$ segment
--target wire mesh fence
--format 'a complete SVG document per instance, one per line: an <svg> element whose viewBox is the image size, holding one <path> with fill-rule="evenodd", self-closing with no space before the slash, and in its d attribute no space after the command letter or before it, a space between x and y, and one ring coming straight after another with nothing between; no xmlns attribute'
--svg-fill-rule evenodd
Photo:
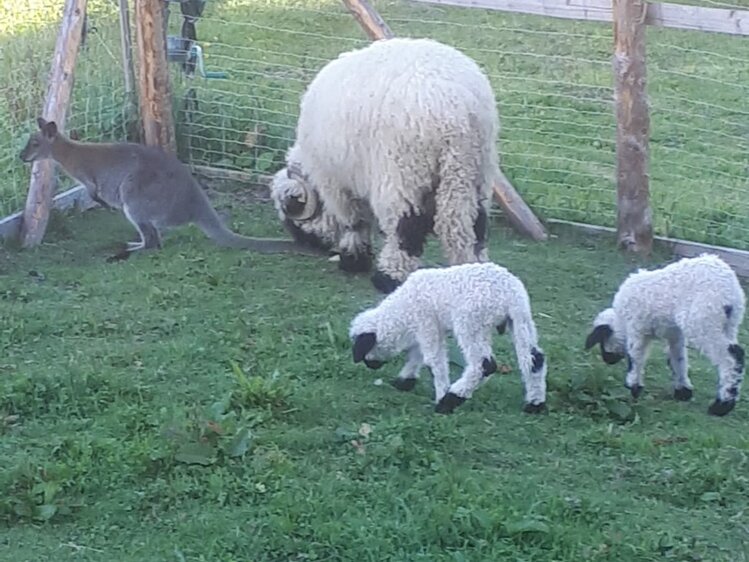
<svg viewBox="0 0 749 562"><path fill-rule="evenodd" d="M373 3L397 36L426 36L454 45L475 59L488 74L496 92L503 127L498 144L504 170L517 189L541 216L614 227L616 219L616 129L611 61L612 37L611 24L565 20L495 11L431 5L400 0L380 0ZM283 154L293 140L300 95L313 76L328 61L344 51L368 44L364 35L339 0L208 0L195 28L203 57L203 69L190 78L178 64L170 64L179 154L189 163L269 174L283 165ZM648 86L651 109L650 176L654 226L657 234L741 248L749 248L749 95L749 55L743 38L707 33L648 28ZM19 78L0 87L0 174L0 208L4 215L20 206L28 184L27 172L16 155L41 105L54 38L54 20L44 25L0 28L0 41L18 55L3 58L3 75ZM83 139L125 139L130 117L125 111L115 2L98 1L91 4L91 31L78 62L73 103L68 123ZM38 6L49 12L53 0L25 0L27 21ZM172 3L168 33L178 35L183 18ZM718 8L718 3L705 1L697 3Z"/></svg>
<svg viewBox="0 0 749 562"><path fill-rule="evenodd" d="M36 129L36 117L41 114L48 83L48 77L64 3L56 0L16 0L0 5L0 122L0 217L22 209L27 193L31 168L17 157L30 132ZM71 104L67 115L66 130L81 140L119 140L126 138L126 130L136 116L126 110L121 60L117 5L107 0L90 0L85 35L77 60ZM61 173L59 179L60 190L68 187L74 182Z"/></svg>

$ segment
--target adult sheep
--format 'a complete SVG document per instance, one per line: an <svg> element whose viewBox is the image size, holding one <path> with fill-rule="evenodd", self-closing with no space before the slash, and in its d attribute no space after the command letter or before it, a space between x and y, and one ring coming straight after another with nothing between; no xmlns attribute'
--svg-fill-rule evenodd
<svg viewBox="0 0 749 562"><path fill-rule="evenodd" d="M389 294L419 267L427 236L436 233L449 265L487 261L488 212L491 204L492 183L500 176L496 142L500 128L494 93L487 77L473 60L454 48L429 39L397 38L377 41L364 48L342 54L321 69L302 97L295 144L287 151L286 167L275 174L270 191L280 218L297 241L331 249L340 253L340 269L351 272L368 272L372 265L372 230L379 229L386 236L371 280L378 290Z"/></svg>

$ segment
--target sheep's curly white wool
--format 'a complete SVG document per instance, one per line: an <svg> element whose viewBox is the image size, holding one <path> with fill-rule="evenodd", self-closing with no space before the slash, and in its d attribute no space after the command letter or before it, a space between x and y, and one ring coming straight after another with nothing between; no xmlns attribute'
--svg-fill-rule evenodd
<svg viewBox="0 0 749 562"><path fill-rule="evenodd" d="M497 365L492 352L492 335L495 328L502 334L507 328L511 334L525 390L525 412L541 411L545 403L547 366L543 351L539 345L528 294L521 280L504 268L491 262L485 262L430 269L421 269L411 274L403 284L376 306L359 313L351 322L349 333L355 363L363 361L369 368L379 368L384 360L407 350L407 362L392 384L400 390L412 390L421 367L427 366L433 374L436 410L441 413L448 413L470 397L483 380L497 370ZM447 336L452 331L467 363L461 377L450 384Z"/></svg>
<svg viewBox="0 0 749 562"><path fill-rule="evenodd" d="M368 271L372 263L371 231L379 228L386 235L372 280L379 290L389 293L419 266L426 238L432 232L439 237L449 265L488 261L486 243L492 184L500 176L497 143L500 127L495 97L489 80L473 60L450 46L429 39L397 38L377 41L364 48L344 53L324 66L309 85L302 98L295 142L286 155L287 166L276 174L270 190L280 217L295 236L314 237L341 253L340 267L348 271Z"/></svg>
<svg viewBox="0 0 749 562"><path fill-rule="evenodd" d="M614 364L626 356L629 361L625 384L636 398L643 389L644 367L651 342L655 339L664 339L667 343L668 363L672 372L674 396L677 400L689 400L693 393L693 386L688 376L687 347L695 347L713 363L718 370L717 397L708 410L711 415L724 415L731 411L738 399L744 371L744 351L737 341L738 330L745 314L745 294L734 271L720 258L711 254L703 254L693 258L684 258L659 269L638 271L629 275L620 286L614 297L612 306L599 313L593 323L593 329L586 339L586 350L600 343L602 359L609 364Z"/></svg>

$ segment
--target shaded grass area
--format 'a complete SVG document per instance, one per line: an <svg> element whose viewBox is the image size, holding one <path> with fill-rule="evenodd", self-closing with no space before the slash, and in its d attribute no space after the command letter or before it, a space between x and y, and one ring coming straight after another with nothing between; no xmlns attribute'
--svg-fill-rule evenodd
<svg viewBox="0 0 749 562"><path fill-rule="evenodd" d="M508 340L496 335L495 350L502 369L451 417L433 413L430 380L425 373L413 393L400 393L386 384L400 366L395 362L374 373L352 365L346 333L352 315L379 299L366 277L346 277L326 260L255 255L216 248L192 226L169 234L163 251L114 265L103 262L117 244L132 238L131 227L115 213L99 210L76 216L56 215L45 245L31 251L0 250L0 549L8 560L443 560L624 561L677 560L746 561L749 538L743 515L749 506L747 407L742 400L730 416L718 420L705 414L715 388L715 373L699 356L690 356L696 399L680 404L669 398L667 369L661 349L653 350L642 400L633 404L622 386L623 368L606 367L582 349L590 319L610 298L623 276L639 265L606 242L560 233L547 243L530 243L493 224L490 257L518 274L527 285L549 365L549 413L537 417L521 413L521 384ZM223 195L220 203L240 232L259 235L282 233L268 203L238 203L236 196ZM430 261L441 260L432 243ZM658 254L652 264L670 259Z"/></svg>

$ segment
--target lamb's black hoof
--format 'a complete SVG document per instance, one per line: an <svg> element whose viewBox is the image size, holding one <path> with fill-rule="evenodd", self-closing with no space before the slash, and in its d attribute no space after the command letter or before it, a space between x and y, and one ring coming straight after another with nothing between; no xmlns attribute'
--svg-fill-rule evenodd
<svg viewBox="0 0 749 562"><path fill-rule="evenodd" d="M629 388L631 395L634 399L638 399L642 392L644 388L642 385L634 385L636 386L629 387Z"/></svg>
<svg viewBox="0 0 749 562"><path fill-rule="evenodd" d="M383 293L387 294L391 293L400 286L401 282L378 270L372 275L371 280L372 283L377 290Z"/></svg>
<svg viewBox="0 0 749 562"><path fill-rule="evenodd" d="M537 404L527 403L524 405L523 410L526 413L532 414L544 412L546 409L545 401Z"/></svg>
<svg viewBox="0 0 749 562"><path fill-rule="evenodd" d="M391 385L397 389L403 391L410 391L414 389L416 384L416 378L396 378L391 381Z"/></svg>
<svg viewBox="0 0 749 562"><path fill-rule="evenodd" d="M687 401L691 399L693 395L693 390L689 388L683 387L682 388L678 388L674 390L674 396L675 400L680 401Z"/></svg>
<svg viewBox="0 0 749 562"><path fill-rule="evenodd" d="M367 250L355 255L346 253L340 253L339 269L348 273L365 273L371 270L372 264L372 256Z"/></svg>
<svg viewBox="0 0 749 562"><path fill-rule="evenodd" d="M449 414L453 412L455 408L461 405L466 399L455 394L451 392L447 392L437 404L435 408L435 412L442 414Z"/></svg>
<svg viewBox="0 0 749 562"><path fill-rule="evenodd" d="M730 412L734 408L735 404L735 400L726 401L722 401L716 399L710 406L708 410L709 415L718 416L724 416Z"/></svg>

